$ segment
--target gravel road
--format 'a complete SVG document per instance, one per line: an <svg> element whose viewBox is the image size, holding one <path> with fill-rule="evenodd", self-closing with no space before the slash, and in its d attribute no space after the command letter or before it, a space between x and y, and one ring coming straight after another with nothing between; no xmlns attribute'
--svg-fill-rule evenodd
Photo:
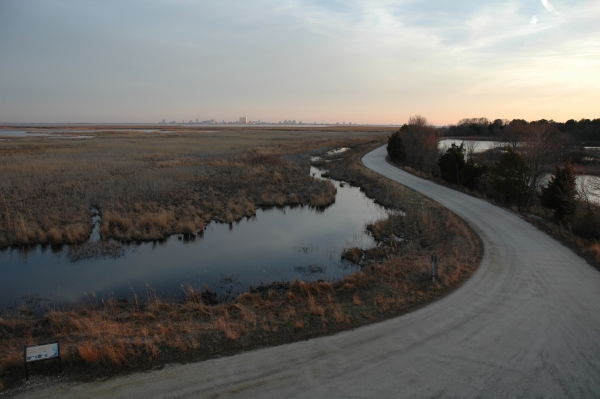
<svg viewBox="0 0 600 399"><path fill-rule="evenodd" d="M444 205L466 220L483 239L485 254L480 268L464 286L452 294L418 311L390 320L331 336L183 366L172 366L159 371L138 374L90 384L62 384L39 391L26 392L22 397L101 398L189 398L195 397L278 398L296 397L313 398L483 397L488 398L524 397L565 398L600 397L600 273L568 249L512 213L486 202L415 177L385 163L385 146L363 157L364 164L378 173L423 193Z"/></svg>

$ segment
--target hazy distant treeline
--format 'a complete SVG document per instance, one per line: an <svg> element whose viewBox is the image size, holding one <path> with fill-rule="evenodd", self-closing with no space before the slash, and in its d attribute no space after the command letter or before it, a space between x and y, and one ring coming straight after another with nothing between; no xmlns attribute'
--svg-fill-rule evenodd
<svg viewBox="0 0 600 399"><path fill-rule="evenodd" d="M441 136L450 137L466 137L475 136L499 138L510 134L510 130L515 130L525 124L548 124L557 130L567 135L572 140L574 145L596 145L600 144L600 119L582 119L578 121L571 119L563 123L544 119L537 121L528 122L524 120L514 119L511 121L504 119L498 119L491 121L486 118L466 118L459 121L457 125L452 125L439 128Z"/></svg>

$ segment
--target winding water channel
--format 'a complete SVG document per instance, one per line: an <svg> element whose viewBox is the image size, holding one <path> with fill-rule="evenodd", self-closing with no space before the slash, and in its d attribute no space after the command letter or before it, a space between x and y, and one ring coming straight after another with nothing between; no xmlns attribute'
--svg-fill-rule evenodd
<svg viewBox="0 0 600 399"><path fill-rule="evenodd" d="M376 246L375 240L365 231L366 225L385 216L386 210L369 199L357 188L334 181L337 191L335 203L323 210L307 207L259 209L255 217L235 222L231 225L212 223L197 237L172 236L161 242L136 243L124 246L118 257L100 256L74 261L72 248L41 246L0 250L0 309L7 311L26 303L31 307L42 307L81 302L94 304L110 297L134 300L146 296L149 287L164 298L182 298L182 287L192 286L198 293L206 286L225 300L246 291L252 286L296 279L333 281L356 271L358 267L340 259L343 249L355 246L366 248ZM89 242L99 239L96 228ZM320 179L320 172L313 168L310 172Z"/></svg>

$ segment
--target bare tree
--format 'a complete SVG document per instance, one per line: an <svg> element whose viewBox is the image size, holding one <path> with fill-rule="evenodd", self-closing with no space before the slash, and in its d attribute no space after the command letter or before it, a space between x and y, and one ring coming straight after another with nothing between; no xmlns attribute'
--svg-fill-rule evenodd
<svg viewBox="0 0 600 399"><path fill-rule="evenodd" d="M471 140L461 142L464 144L466 159L466 161L470 161L473 160L473 156L479 144L479 141Z"/></svg>
<svg viewBox="0 0 600 399"><path fill-rule="evenodd" d="M566 142L563 134L558 131L555 127L548 123L530 123L519 128L519 145L517 149L530 169L530 173L528 181L528 194L527 203L530 203L539 189L546 167L559 161Z"/></svg>
<svg viewBox="0 0 600 399"><path fill-rule="evenodd" d="M424 116L418 114L413 116L409 117L409 120L407 124L410 126L419 127L428 127L429 125L428 121L427 120Z"/></svg>
<svg viewBox="0 0 600 399"><path fill-rule="evenodd" d="M513 148L517 148L525 133L528 128L528 123L523 120L516 120L516 119L505 125L505 128L501 131L499 136L499 140L503 145L505 147L510 146Z"/></svg>
<svg viewBox="0 0 600 399"><path fill-rule="evenodd" d="M438 146L438 131L430 125L425 117L420 115L410 116L408 123L402 126L399 133L406 152L406 164L426 173L431 173L437 168L437 159L439 155Z"/></svg>
<svg viewBox="0 0 600 399"><path fill-rule="evenodd" d="M595 176L591 176L579 175L577 181L577 200L586 205L587 209L591 211L593 209L593 205L597 205L600 204L600 178Z"/></svg>
<svg viewBox="0 0 600 399"><path fill-rule="evenodd" d="M587 176L588 181L588 185L590 193L590 197L591 197L593 202L600 204L600 179L599 177L591 176Z"/></svg>
<svg viewBox="0 0 600 399"><path fill-rule="evenodd" d="M461 119L458 123L460 125L481 125L486 127L490 125L490 121L486 118L484 117L480 117L482 118L465 118Z"/></svg>

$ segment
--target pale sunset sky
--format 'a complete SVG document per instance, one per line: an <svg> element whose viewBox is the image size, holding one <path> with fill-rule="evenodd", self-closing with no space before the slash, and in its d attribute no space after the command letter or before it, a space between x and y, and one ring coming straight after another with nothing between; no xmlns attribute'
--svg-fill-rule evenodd
<svg viewBox="0 0 600 399"><path fill-rule="evenodd" d="M568 120L600 117L600 0L524 0L516 1L454 0L373 0L365 1L269 0L211 1L173 0L0 0L0 124L46 122L148 122L214 119L232 121L240 116L271 122L283 120L393 124L405 123L410 115L421 114L437 125L456 123L461 118L472 117Z"/></svg>

